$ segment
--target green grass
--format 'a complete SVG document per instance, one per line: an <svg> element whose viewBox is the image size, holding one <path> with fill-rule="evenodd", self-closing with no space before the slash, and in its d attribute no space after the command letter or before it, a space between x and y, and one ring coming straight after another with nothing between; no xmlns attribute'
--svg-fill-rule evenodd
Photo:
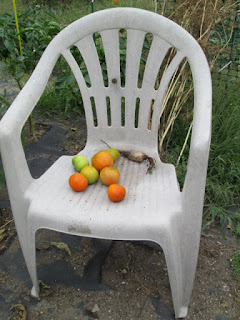
<svg viewBox="0 0 240 320"><path fill-rule="evenodd" d="M64 24L68 24L72 22L81 17L91 13L91 0L82 0L80 4L78 0L65 1L63 0L41 0L37 1L33 0L19 0L15 2L19 13L31 7L33 8L36 5L41 5L45 11L52 10L56 14L58 22ZM140 8L148 10L153 11L153 2L150 0L120 0L120 7L133 7ZM94 11L97 11L109 8L115 7L114 3L110 0L102 0L98 1L94 1ZM13 13L13 6L11 0L1 0L0 7L0 13ZM50 3L52 5L46 5Z"/></svg>
<svg viewBox="0 0 240 320"><path fill-rule="evenodd" d="M235 254L234 253L231 257L231 267L235 270L237 279L239 279L240 281L240 251L236 251Z"/></svg>
<svg viewBox="0 0 240 320"><path fill-rule="evenodd" d="M13 8L13 4L12 0L1 0L0 5L0 14L8 13L10 14L14 14ZM22 2L24 1L20 0L17 0L16 3L17 8L19 11L23 11L27 9L27 5Z"/></svg>
<svg viewBox="0 0 240 320"><path fill-rule="evenodd" d="M75 86L70 85L66 86L61 89L56 86L55 81L47 86L36 107L34 111L36 115L37 114L43 114L49 116L49 115L57 117L58 119L65 118L71 118L72 116L76 117L84 118L84 111L82 103L82 99L79 90L75 91Z"/></svg>
<svg viewBox="0 0 240 320"><path fill-rule="evenodd" d="M213 115L212 138L210 153L208 175L206 190L206 202L208 206L205 217L208 222L214 221L218 217L222 226L226 222L231 225L234 221L236 225L240 225L240 219L238 214L232 212L237 210L239 215L240 191L240 167L239 163L240 155L240 101L240 87L238 82L235 85L231 84L227 90L222 86L218 87L214 87L213 94ZM230 209L234 207L234 211Z"/></svg>

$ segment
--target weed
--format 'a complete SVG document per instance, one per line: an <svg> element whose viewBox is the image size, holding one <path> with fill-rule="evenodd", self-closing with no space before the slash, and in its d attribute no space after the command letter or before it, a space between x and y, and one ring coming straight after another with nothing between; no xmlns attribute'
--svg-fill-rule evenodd
<svg viewBox="0 0 240 320"><path fill-rule="evenodd" d="M81 117L84 117L84 112L81 101L81 96L79 90L73 93L73 88L69 85L64 88L60 89L57 88L56 83L48 86L39 101L35 110L36 114L37 113L48 115L54 115L60 118L66 118L71 117L72 114L77 114Z"/></svg>
<svg viewBox="0 0 240 320"><path fill-rule="evenodd" d="M240 251L236 251L238 252L235 252L235 254L231 255L231 266L235 271L237 276L237 280L238 278L240 281Z"/></svg>
<svg viewBox="0 0 240 320"><path fill-rule="evenodd" d="M51 20L42 17L41 16L42 11L40 6L36 6L34 9L30 9L22 13L18 16L23 55L20 54L19 45L14 16L6 13L0 16L0 59L5 62L5 67L7 71L16 81L20 90L23 85L22 81L25 73L31 73L39 60L44 50L53 37L55 35L63 28L56 22L52 20L52 13L48 13L51 15Z"/></svg>
<svg viewBox="0 0 240 320"><path fill-rule="evenodd" d="M5 183L5 176L3 171L0 167L0 190L4 187Z"/></svg>
<svg viewBox="0 0 240 320"><path fill-rule="evenodd" d="M7 92L5 88L4 91L2 95L0 95L0 120L4 114L7 110L10 105L10 103L7 97Z"/></svg>
<svg viewBox="0 0 240 320"><path fill-rule="evenodd" d="M236 85L226 90L222 87L214 88L213 111L212 138L209 161L208 178L206 188L206 202L208 206L205 217L205 223L209 222L210 224L217 216L221 224L228 222L231 226L234 222L237 227L235 231L239 230L239 221L237 218L237 213L231 213L228 207L236 207L235 211L239 212L240 186L240 169L239 165L240 153L240 147L239 143L240 139L240 135L239 90L239 86Z"/></svg>
<svg viewBox="0 0 240 320"><path fill-rule="evenodd" d="M1 96L0 94L0 119L7 110L7 109L9 106L9 102L8 102L6 90L4 90L4 94ZM5 183L5 176L3 171L1 167L0 168L0 190L4 187Z"/></svg>

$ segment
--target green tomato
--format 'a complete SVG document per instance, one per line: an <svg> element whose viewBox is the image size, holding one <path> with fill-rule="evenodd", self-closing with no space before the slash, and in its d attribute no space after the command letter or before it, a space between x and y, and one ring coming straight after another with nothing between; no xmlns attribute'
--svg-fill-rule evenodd
<svg viewBox="0 0 240 320"><path fill-rule="evenodd" d="M85 166L81 171L82 174L87 178L88 182L89 185L94 183L98 180L99 176L99 174L97 170L92 166Z"/></svg>
<svg viewBox="0 0 240 320"><path fill-rule="evenodd" d="M75 155L72 159L72 163L76 171L81 172L81 171L84 167L89 165L89 162L88 161L84 156L80 155Z"/></svg>
<svg viewBox="0 0 240 320"><path fill-rule="evenodd" d="M119 155L119 151L118 150L114 148L111 148L107 150L112 156L114 160L115 161L116 161Z"/></svg>

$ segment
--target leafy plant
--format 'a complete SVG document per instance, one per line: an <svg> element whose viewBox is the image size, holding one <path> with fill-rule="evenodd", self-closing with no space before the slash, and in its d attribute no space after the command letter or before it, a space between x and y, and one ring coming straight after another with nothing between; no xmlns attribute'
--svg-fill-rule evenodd
<svg viewBox="0 0 240 320"><path fill-rule="evenodd" d="M215 218L219 219L222 225L227 222L231 225L237 226L239 222L236 215L239 210L240 188L240 169L239 165L240 151L240 147L239 143L240 139L240 126L239 128L240 119L238 98L239 92L239 87L236 85L226 90L222 87L214 88L212 138L209 162L208 176L206 190L206 206L205 223L211 223ZM235 214L229 208L234 207ZM236 230L240 230L238 226Z"/></svg>
<svg viewBox="0 0 240 320"><path fill-rule="evenodd" d="M40 6L35 6L35 9L30 9L22 13L18 16L23 55L20 54L20 52L14 16L6 13L0 16L0 58L4 61L7 72L11 74L16 81L20 90L23 85L22 81L25 73L28 74L32 72L40 58L44 50L55 34L56 35L62 28L57 22L53 21L54 15L51 11L47 14L53 19L50 20L41 16L42 11Z"/></svg>
<svg viewBox="0 0 240 320"><path fill-rule="evenodd" d="M5 88L4 91L2 95L0 95L0 120L4 114L7 110L10 105L10 103L7 97L7 91Z"/></svg>
<svg viewBox="0 0 240 320"><path fill-rule="evenodd" d="M5 176L3 171L0 167L0 190L4 187L5 183Z"/></svg>
<svg viewBox="0 0 240 320"><path fill-rule="evenodd" d="M60 58L57 63L53 71L53 73L48 85L42 95L35 109L35 112L39 113L55 115L59 117L71 117L72 114L77 114L81 117L84 117L84 112L82 99L80 91L75 78L72 73L69 67L63 58Z"/></svg>
<svg viewBox="0 0 240 320"><path fill-rule="evenodd" d="M238 251L236 252L231 257L231 267L236 271L237 277L240 281L240 251Z"/></svg>
<svg viewBox="0 0 240 320"><path fill-rule="evenodd" d="M64 4L68 3L68 4L72 2L71 0L24 0L25 3L31 5L36 5L38 4L48 6L59 5L59 3Z"/></svg>
<svg viewBox="0 0 240 320"><path fill-rule="evenodd" d="M4 93L2 96L0 94L0 119L7 110L8 106L9 108L9 103L7 99L7 93L5 88ZM0 190L4 187L5 183L5 178L3 170L0 167Z"/></svg>

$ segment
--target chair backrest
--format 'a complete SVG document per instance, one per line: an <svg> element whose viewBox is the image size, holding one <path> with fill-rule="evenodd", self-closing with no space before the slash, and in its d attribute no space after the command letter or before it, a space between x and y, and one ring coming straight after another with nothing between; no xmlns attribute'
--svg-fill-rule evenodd
<svg viewBox="0 0 240 320"><path fill-rule="evenodd" d="M134 8L119 8L105 10L89 15L74 22L58 34L49 45L42 58L50 62L57 61L59 55L63 55L71 68L79 86L82 95L88 130L88 142L93 142L101 139L109 142L119 140L127 144L129 140L136 145L140 142L145 146L157 149L157 143L159 119L162 103L167 86L179 64L186 58L190 65L195 87L195 114L199 120L194 120L194 130L204 130L204 111L200 108L211 100L211 83L207 61L200 47L193 37L181 27L166 18L154 13ZM105 85L94 38L95 33L100 33L105 55L108 80L108 86ZM121 85L119 38L122 28L126 37L126 57L125 86ZM141 88L138 80L140 61L145 38L150 32L152 41L145 67ZM158 89L155 89L155 83L163 60L170 48L176 48L176 53L163 76ZM77 47L85 63L91 83L90 88L86 83L80 68L71 51L71 47ZM154 108L151 115L151 107L154 101ZM151 128L148 124L150 116ZM95 107L93 112L93 100Z"/></svg>

